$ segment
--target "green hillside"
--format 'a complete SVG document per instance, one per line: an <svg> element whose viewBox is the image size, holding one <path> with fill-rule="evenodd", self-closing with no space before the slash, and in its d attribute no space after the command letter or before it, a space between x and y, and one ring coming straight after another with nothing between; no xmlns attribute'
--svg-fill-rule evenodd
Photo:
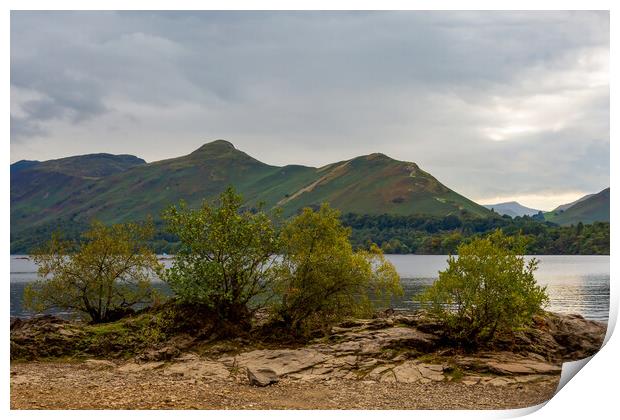
<svg viewBox="0 0 620 420"><path fill-rule="evenodd" d="M399 161L378 153L339 162L319 168L291 165L280 167L265 164L238 150L229 142L218 140L201 147L188 155L146 164L136 157L105 155L90 155L100 157L89 161L85 156L33 163L17 163L11 166L11 235L12 249L16 249L24 235L47 233L55 225L85 225L94 218L110 223L144 219L148 215L158 218L164 208L182 199L195 208L205 199L213 199L229 185L233 185L243 196L248 207L254 207L263 202L266 208L281 208L286 217L306 206L317 206L326 201L346 213L407 215L418 214L437 216L457 215L484 216L492 215L490 211L449 189L414 163Z"/></svg>
<svg viewBox="0 0 620 420"><path fill-rule="evenodd" d="M145 164L145 160L129 155L114 155L101 153L51 160L43 162L33 161L20 161L11 165L11 232L20 232L24 226L34 227L44 223L50 218L55 219L65 208L64 203L71 197L81 191L90 189L99 180Z"/></svg>
<svg viewBox="0 0 620 420"><path fill-rule="evenodd" d="M606 188L600 192L587 197L587 198L579 201L564 210L555 210L545 214L545 220L561 225L567 225L576 224L580 222L587 224L598 221L603 222L610 222L610 188Z"/></svg>

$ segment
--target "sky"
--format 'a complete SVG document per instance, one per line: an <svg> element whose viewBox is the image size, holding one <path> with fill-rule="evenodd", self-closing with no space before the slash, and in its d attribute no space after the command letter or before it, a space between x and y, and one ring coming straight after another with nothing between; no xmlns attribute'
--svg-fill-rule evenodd
<svg viewBox="0 0 620 420"><path fill-rule="evenodd" d="M259 160L273 165L298 164L317 166L379 151L399 160L412 161L457 192L483 204L514 200L533 208L547 210L609 186L610 143L609 84L609 12L421 12L12 12L11 17L11 163L22 159L41 160L98 152L137 155L149 162L184 155L213 140L224 139Z"/></svg>

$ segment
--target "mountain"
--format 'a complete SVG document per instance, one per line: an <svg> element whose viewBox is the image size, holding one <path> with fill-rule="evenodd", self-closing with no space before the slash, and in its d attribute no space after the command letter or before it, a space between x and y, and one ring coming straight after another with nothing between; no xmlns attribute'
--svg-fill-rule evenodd
<svg viewBox="0 0 620 420"><path fill-rule="evenodd" d="M525 216L523 215L532 216L537 214L541 211L526 207L515 201L505 202L496 204L484 205L487 209L492 209L497 213L501 215L507 215L512 217Z"/></svg>
<svg viewBox="0 0 620 420"><path fill-rule="evenodd" d="M593 196L596 194L594 193L592 194L588 194L570 203L564 204L561 205L555 208L552 212L561 212L566 210L570 207Z"/></svg>
<svg viewBox="0 0 620 420"><path fill-rule="evenodd" d="M145 160L129 155L116 155L101 153L51 160L43 162L22 160L11 165L11 230L19 233L21 225L39 226L38 217L42 217L41 223L47 214L55 214L64 209L61 204L74 194L88 188L103 178L126 171L131 168L145 164Z"/></svg>
<svg viewBox="0 0 620 420"><path fill-rule="evenodd" d="M219 140L206 144L186 156L149 163L133 156L89 155L29 164L18 162L11 166L11 231L12 250L19 249L18 244L28 232L48 232L53 226L84 225L94 218L110 223L140 220L151 214L156 220L163 209L184 199L190 207L197 207L204 199L213 200L230 184L244 197L246 207L252 208L262 202L267 209L281 208L284 216L295 214L300 208L328 202L345 213L406 215L421 214L438 216L455 215L485 216L492 215L490 211L446 187L414 163L399 161L379 153L362 156L316 168L298 165L276 166L265 164L237 149L228 141Z"/></svg>
<svg viewBox="0 0 620 420"><path fill-rule="evenodd" d="M598 193L588 196L584 199L579 200L564 210L549 212L545 214L545 219L554 223L562 225L567 225L576 224L580 222L587 224L598 221L603 222L610 222L610 188L607 188Z"/></svg>

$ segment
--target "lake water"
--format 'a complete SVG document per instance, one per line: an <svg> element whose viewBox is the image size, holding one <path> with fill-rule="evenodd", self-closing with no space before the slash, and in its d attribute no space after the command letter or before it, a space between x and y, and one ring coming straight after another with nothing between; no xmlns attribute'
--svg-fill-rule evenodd
<svg viewBox="0 0 620 420"><path fill-rule="evenodd" d="M536 256L540 261L539 267L535 274L538 284L546 285L550 300L548 310L561 313L578 313L589 319L607 322L609 311L610 256ZM447 256L425 255L387 255L388 259L394 264L400 276L405 293L403 299L392 302L395 309L417 309L418 305L411 298L424 290L437 278L437 273L447 266ZM21 302L25 285L36 279L36 265L25 256L11 256L10 293L11 316L28 317L33 315L23 310ZM156 282L155 287L166 293L167 287L163 282ZM169 265L171 261L167 258L164 262ZM57 311L52 313L67 315Z"/></svg>

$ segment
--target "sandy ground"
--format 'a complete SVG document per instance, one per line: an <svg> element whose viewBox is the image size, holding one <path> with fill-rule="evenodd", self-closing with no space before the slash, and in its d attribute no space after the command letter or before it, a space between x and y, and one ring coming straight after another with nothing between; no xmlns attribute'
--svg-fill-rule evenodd
<svg viewBox="0 0 620 420"><path fill-rule="evenodd" d="M541 382L504 386L482 385L467 385L457 382L435 382L424 384L384 383L343 379L313 382L284 379L276 384L262 388L250 386L240 372L237 379L212 381L167 376L156 370L132 373L121 373L114 369L97 369L78 362L30 362L11 364L11 409L495 409L520 408L538 404L552 398L560 376L553 376Z"/></svg>

